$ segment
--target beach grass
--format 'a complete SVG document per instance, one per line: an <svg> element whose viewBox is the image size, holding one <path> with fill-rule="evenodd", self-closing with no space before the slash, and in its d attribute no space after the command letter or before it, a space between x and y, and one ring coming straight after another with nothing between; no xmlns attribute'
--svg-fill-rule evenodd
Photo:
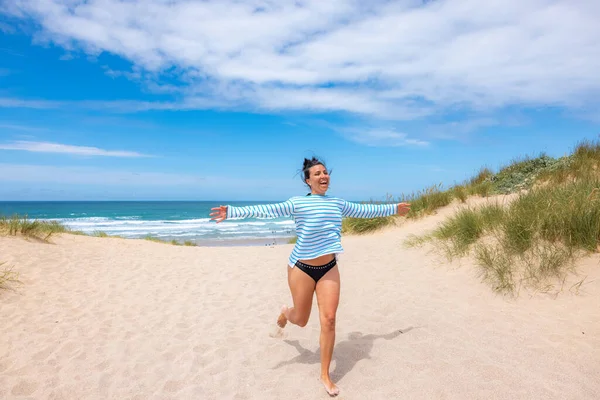
<svg viewBox="0 0 600 400"><path fill-rule="evenodd" d="M453 197L460 201L461 203L465 203L469 195L469 192L466 186L462 185L457 185L453 187L452 192Z"/></svg>
<svg viewBox="0 0 600 400"><path fill-rule="evenodd" d="M554 159L544 155L516 160L501 170L491 182L496 191L519 191L518 196L509 205L488 204L478 208L466 208L460 210L440 224L432 233L408 239L405 243L411 247L429 241L438 241L449 257L464 256L472 251L484 280L490 283L495 291L514 294L522 284L537 288L544 287L553 279L562 279L571 271L577 257L600 250L600 143L583 142L578 145L570 156Z"/></svg>
<svg viewBox="0 0 600 400"><path fill-rule="evenodd" d="M75 231L56 221L31 220L26 216L14 215L10 217L4 216L0 216L0 235L20 236L39 239L47 242L53 234L62 233L103 238L125 238L119 235L110 235L102 231L95 231L90 234L80 231ZM143 239L161 243L193 247L198 245L194 241L188 240L181 242L174 240L163 240L147 234Z"/></svg>
<svg viewBox="0 0 600 400"><path fill-rule="evenodd" d="M155 237L150 234L147 235L142 238L146 240L158 243L167 244L178 246L184 246L193 247L197 246L197 243L193 241L189 240L185 240L184 242L180 242L174 239L170 240L162 239Z"/></svg>
<svg viewBox="0 0 600 400"><path fill-rule="evenodd" d="M14 272L12 267L8 267L5 262L0 262L0 290L10 289L13 284L17 284L22 283L18 279L18 273Z"/></svg>
<svg viewBox="0 0 600 400"><path fill-rule="evenodd" d="M376 218L345 218L342 222L342 233L364 234L376 231L381 229L384 227L394 224L394 217L378 217Z"/></svg>
<svg viewBox="0 0 600 400"><path fill-rule="evenodd" d="M442 190L442 185L438 184L429 187L422 191L419 191L408 196L402 196L400 200L402 202L407 202L411 204L411 208L406 218L417 218L432 214L438 209L451 203L454 198L453 191L451 190Z"/></svg>
<svg viewBox="0 0 600 400"><path fill-rule="evenodd" d="M14 215L10 217L4 216L0 216L0 234L15 236L19 235L27 237L40 239L46 241L54 234L67 232L68 230L65 226L56 221L48 221L32 220L25 216Z"/></svg>

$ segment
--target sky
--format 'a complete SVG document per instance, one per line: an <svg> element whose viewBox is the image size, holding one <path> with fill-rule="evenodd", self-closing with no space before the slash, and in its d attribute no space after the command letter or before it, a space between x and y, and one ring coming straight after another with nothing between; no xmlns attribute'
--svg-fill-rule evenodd
<svg viewBox="0 0 600 400"><path fill-rule="evenodd" d="M320 157L332 172L329 194L355 200L377 200L409 194L437 184L448 186L466 180L484 166L496 170L516 158L544 153L556 157L570 153L580 140L598 140L600 132L600 2L593 0L437 0L364 1L352 0L221 0L215 1L137 0L0 0L0 200L280 200L307 193L299 173L304 157Z"/></svg>

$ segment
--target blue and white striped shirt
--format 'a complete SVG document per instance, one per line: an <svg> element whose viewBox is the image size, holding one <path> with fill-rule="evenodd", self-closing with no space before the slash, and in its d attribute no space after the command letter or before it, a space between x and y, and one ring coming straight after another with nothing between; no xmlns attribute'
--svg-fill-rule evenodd
<svg viewBox="0 0 600 400"><path fill-rule="evenodd" d="M290 216L295 220L297 239L296 244L289 258L289 266L294 267L297 260L310 260L326 254L338 254L344 252L341 243L342 217L367 218L389 216L397 213L397 204L385 204L381 205L352 203L341 199L324 195L295 196L282 203L239 207L227 206L227 219L254 218L274 218Z"/></svg>

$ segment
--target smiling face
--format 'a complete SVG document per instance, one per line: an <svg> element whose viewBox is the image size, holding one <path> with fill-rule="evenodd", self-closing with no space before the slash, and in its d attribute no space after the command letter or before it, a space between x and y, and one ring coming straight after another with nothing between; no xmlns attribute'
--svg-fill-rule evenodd
<svg viewBox="0 0 600 400"><path fill-rule="evenodd" d="M327 170L322 164L312 166L309 170L309 177L305 182L311 187L311 194L324 195L328 189L330 180L329 174Z"/></svg>

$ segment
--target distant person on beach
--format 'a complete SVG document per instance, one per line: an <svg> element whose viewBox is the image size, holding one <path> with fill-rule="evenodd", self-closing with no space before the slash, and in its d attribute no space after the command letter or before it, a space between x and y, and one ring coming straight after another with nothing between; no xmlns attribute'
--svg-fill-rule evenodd
<svg viewBox="0 0 600 400"><path fill-rule="evenodd" d="M284 328L288 321L301 327L306 326L311 312L313 295L316 291L321 329L320 338L321 370L321 380L330 396L339 395L339 388L331 381L329 371L335 340L336 311L338 307L340 292L340 276L337 264L337 256L344 251L341 245L341 226L343 217L366 218L389 216L396 214L404 216L409 212L411 206L407 203L377 205L373 204L357 204L326 195L331 180L324 162L314 158L304 160L302 171L303 181L311 191L305 196L293 197L282 203L258 205L241 207L223 206L212 208L211 219L219 223L226 219L253 218L273 218L289 216L293 218L296 226L297 240L289 258L288 281L294 307L283 306L276 323L279 327Z"/></svg>

